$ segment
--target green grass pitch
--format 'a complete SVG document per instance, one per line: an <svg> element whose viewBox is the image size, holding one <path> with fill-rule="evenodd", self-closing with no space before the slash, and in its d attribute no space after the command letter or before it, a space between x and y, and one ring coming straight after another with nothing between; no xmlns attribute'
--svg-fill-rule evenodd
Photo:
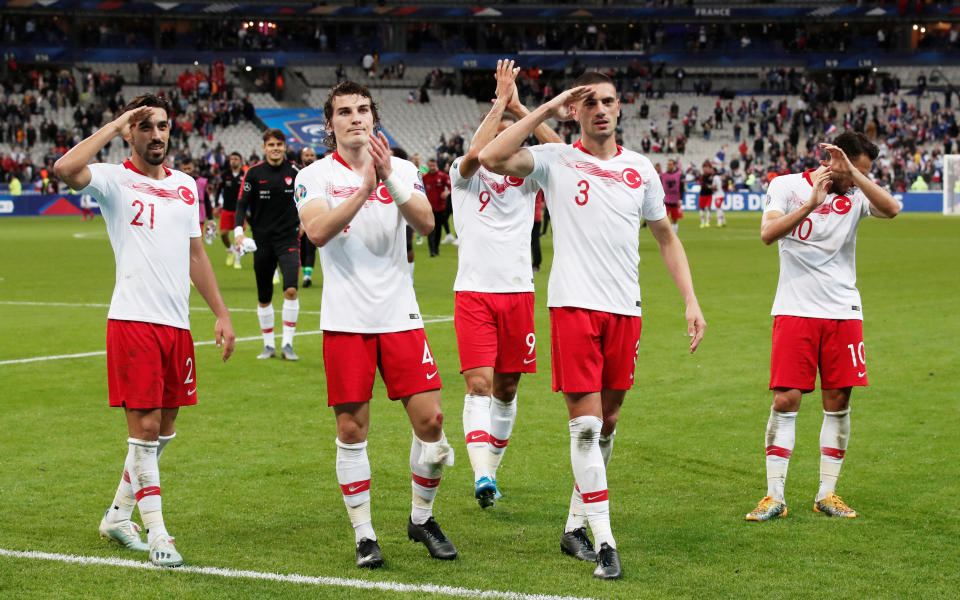
<svg viewBox="0 0 960 600"><path fill-rule="evenodd" d="M844 522L814 513L821 415L818 393L805 397L787 488L790 517L771 523L745 523L743 517L765 493L763 433L771 399L767 386L772 301L777 281L777 250L759 242L759 214L732 214L729 228L700 230L690 213L680 227L708 328L699 352L688 355L682 303L648 232L640 232L644 322L636 386L626 397L609 471L613 525L626 575L616 583L593 580L590 566L561 555L558 546L572 483L566 413L561 397L551 392L546 291L552 238L544 237L545 269L536 277L539 372L520 381L518 420L499 475L505 497L485 512L476 505L461 424L463 395L452 320L456 248L446 245L439 258L428 258L426 245L417 246L416 288L422 312L435 320L425 326L444 384L445 431L457 450L456 466L446 469L435 508L438 520L461 552L456 562L431 561L424 547L407 541L404 528L410 505L408 454L411 431L401 407L386 400L379 378L374 393L369 451L373 472L373 517L388 564L374 573L355 569L351 529L334 475L335 424L326 403L319 334L300 336L295 345L301 362L256 361L260 341L238 342L235 357L223 365L214 346L198 346L199 405L181 411L177 436L160 461L166 522L188 565L593 598L956 598L960 584L960 515L958 493L960 334L960 219L907 213L890 222L871 219L861 224L858 253L870 387L854 391L851 443L837 490L861 516ZM123 413L107 407L105 356L0 364L0 549L147 560L97 538L97 524L113 495L126 449ZM0 218L0 361L104 350L106 312L114 281L113 255L101 219L85 224L78 218ZM192 573L145 571L0 556L0 598L427 598L433 595L231 579ZM258 336L255 287L249 257L243 271L226 268L219 241L208 249L229 307L238 336ZM300 332L317 330L321 287L301 290ZM213 318L196 293L191 297L193 335L197 342L212 340Z"/></svg>

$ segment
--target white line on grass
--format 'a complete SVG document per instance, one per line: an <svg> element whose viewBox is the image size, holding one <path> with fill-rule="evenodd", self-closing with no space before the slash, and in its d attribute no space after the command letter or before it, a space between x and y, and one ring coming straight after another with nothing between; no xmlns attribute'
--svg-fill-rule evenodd
<svg viewBox="0 0 960 600"><path fill-rule="evenodd" d="M189 573L239 579L252 579L319 586L329 586L359 589L370 589L391 592L415 592L466 598L474 598L514 600L592 600L588 598L539 594L529 594L509 591L481 590L430 584L406 584L395 582L381 582L347 578L310 576L295 574L284 574L211 567L199 567L187 566L171 569L155 566L148 562L141 562L127 559L107 558L29 551L14 551L0 548L0 556L88 565L112 566L148 570L161 570L177 573Z"/></svg>
<svg viewBox="0 0 960 600"><path fill-rule="evenodd" d="M13 359L0 361L0 366L11 364L19 364L35 362L68 359L106 355L106 350L99 351L71 354L44 356L19 359ZM449 316L438 316L431 318L424 318L424 323L436 323L453 321L453 317ZM262 340L262 335L255 336L236 338L235 342L242 342L258 340ZM323 330L314 330L310 331L297 332L295 336L304 336L321 334ZM215 340L194 342L194 346L200 346L215 345Z"/></svg>

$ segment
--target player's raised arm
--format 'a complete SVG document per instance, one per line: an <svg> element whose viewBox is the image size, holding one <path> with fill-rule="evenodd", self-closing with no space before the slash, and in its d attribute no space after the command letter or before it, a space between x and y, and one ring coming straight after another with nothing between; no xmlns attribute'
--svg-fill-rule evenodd
<svg viewBox="0 0 960 600"><path fill-rule="evenodd" d="M533 134L541 144L551 143L563 143L562 139L545 121L535 128ZM531 113L524 104L520 102L516 85L513 85L513 93L510 103L506 109L518 119L522 119Z"/></svg>
<svg viewBox="0 0 960 600"><path fill-rule="evenodd" d="M501 133L480 152L480 160L484 167L498 174L526 177L534 170L533 158L529 151L522 148L524 141L539 126L551 117L560 120L569 120L571 113L570 108L572 104L586 97L592 93L590 86L580 86L565 91L541 106Z"/></svg>
<svg viewBox="0 0 960 600"><path fill-rule="evenodd" d="M309 239L318 247L323 247L332 239L346 228L362 207L367 199L377 186L376 172L371 161L362 166L361 172L363 176L362 184L347 200L334 208L330 209L327 200L321 197L313 197L299 204L299 212L302 226ZM297 189L300 189L301 178L308 176L304 170L297 178Z"/></svg>
<svg viewBox="0 0 960 600"><path fill-rule="evenodd" d="M87 187L91 180L91 172L87 166L102 149L113 139L118 136L128 139L131 126L138 125L146 121L153 127L169 127L169 121L155 122L148 121L154 109L144 106L124 113L72 148L54 164L54 172L56 176L74 190L79 190Z"/></svg>
<svg viewBox="0 0 960 600"><path fill-rule="evenodd" d="M482 149L495 137L501 122L503 114L507 109L516 93L515 81L519 68L514 67L514 61L501 59L497 64L495 75L496 83L495 98L492 107L483 120L474 135L468 152L460 162L458 166L461 177L468 179L474 175L480 166L479 155Z"/></svg>
<svg viewBox="0 0 960 600"><path fill-rule="evenodd" d="M704 335L706 324L695 293L688 261L682 243L673 231L669 219L664 218L656 221L648 221L648 226L658 244L661 255L668 270L675 282L686 304L685 316L688 324L688 334L691 338L690 345L690 353L695 352Z"/></svg>
<svg viewBox="0 0 960 600"><path fill-rule="evenodd" d="M827 143L821 143L820 147L830 153L830 166L833 172L849 175L853 180L853 184L862 191L870 203L870 211L873 216L881 218L894 218L900 211L900 206L890 193L858 169L854 167L846 153L840 147Z"/></svg>
<svg viewBox="0 0 960 600"><path fill-rule="evenodd" d="M211 265L203 244L201 237L190 238L190 276L196 288L217 318L215 326L215 335L217 346L222 348L222 360L225 361L232 355L235 342L235 336L228 308L223 300Z"/></svg>
<svg viewBox="0 0 960 600"><path fill-rule="evenodd" d="M381 180L406 221L418 233L424 236L429 234L434 229L435 223L434 215L430 204L424 193L410 192L410 188L402 179L400 175L392 167L389 143L382 131L370 135L369 153L373 160L372 165L376 172L376 176Z"/></svg>
<svg viewBox="0 0 960 600"><path fill-rule="evenodd" d="M831 168L827 166L821 166L812 173L811 181L813 186L809 200L798 209L786 214L777 208L784 208L784 203L779 194L790 192L786 190L781 190L774 180L768 189L769 203L768 207L763 214L761 226L761 240L768 245L786 236L817 208L825 201L830 183Z"/></svg>

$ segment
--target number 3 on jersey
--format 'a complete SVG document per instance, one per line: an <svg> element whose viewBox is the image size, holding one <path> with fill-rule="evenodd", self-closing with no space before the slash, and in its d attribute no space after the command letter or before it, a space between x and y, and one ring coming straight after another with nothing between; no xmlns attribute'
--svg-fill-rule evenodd
<svg viewBox="0 0 960 600"><path fill-rule="evenodd" d="M580 180L577 185L578 185L579 193L574 199L576 204L582 206L588 202L589 198L589 183L585 180Z"/></svg>

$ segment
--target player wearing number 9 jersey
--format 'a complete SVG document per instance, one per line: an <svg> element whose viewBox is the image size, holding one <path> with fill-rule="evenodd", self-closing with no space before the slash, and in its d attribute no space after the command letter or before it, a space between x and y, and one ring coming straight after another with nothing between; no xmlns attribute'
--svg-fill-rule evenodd
<svg viewBox="0 0 960 600"><path fill-rule="evenodd" d="M506 130L481 151L480 160L485 167L497 173L532 179L542 186L554 226L554 258L548 286L554 391L562 391L568 408L572 464L576 482L560 549L582 560L596 560L595 577L609 579L621 577L620 560L610 523L606 470L621 404L633 381L641 327L640 290L638 282L638 238L641 220L646 219L664 260L685 301L691 352L697 348L706 326L697 301L683 247L666 218L661 182L648 158L617 146L614 135L621 105L610 77L593 72L584 74L567 90ZM580 125L582 138L573 145L549 144L523 149L522 142L536 127L550 117L575 119ZM584 530L589 523L598 549L595 553Z"/></svg>
<svg viewBox="0 0 960 600"><path fill-rule="evenodd" d="M534 328L534 288L530 241L536 198L540 186L532 180L496 174L480 166L478 155L494 136L511 125L512 121L503 118L505 110L520 118L530 113L518 100L515 79L519 70L511 60L499 60L496 72L496 101L475 132L468 154L454 161L451 167L452 201L459 246L454 319L462 372L466 386L463 415L465 441L474 474L474 496L482 508L490 507L500 495L497 483L497 471L510 438L517 414L516 392L521 373L536 373L536 338ZM533 132L541 142L560 142L559 136L544 123Z"/></svg>
<svg viewBox="0 0 960 600"><path fill-rule="evenodd" d="M803 394L814 390L819 367L824 416L820 436L820 483L814 506L816 511L849 519L857 514L834 493L850 432L850 398L852 387L867 385L860 296L856 286L855 247L859 221L870 215L892 219L900 210L892 196L867 176L878 153L878 148L860 133L847 132L837 137L833 144L820 144L830 157L818 169L774 178L769 186L760 234L766 245L778 241L780 260L780 275L772 312L774 319L769 389L774 393L765 439L768 493L745 518L750 521L763 521L787 515L784 490L788 464L794 446L796 417Z"/></svg>
<svg viewBox="0 0 960 600"><path fill-rule="evenodd" d="M407 526L408 536L425 544L433 558L454 559L458 552L434 519L432 511L444 464L453 465L453 451L443 435L439 370L427 342L406 260L405 230L407 222L422 235L430 234L435 222L415 165L392 155L385 135L372 133L380 120L368 88L347 80L331 90L324 107L331 153L300 171L295 182L295 196L304 231L318 248L324 277L320 321L323 332L323 356L329 406L334 410L337 427L336 473L355 534L356 566L375 569L384 563L371 520L371 470L366 448L375 373L380 370L389 398L402 401L414 429L410 451L412 510Z"/></svg>
<svg viewBox="0 0 960 600"><path fill-rule="evenodd" d="M125 408L129 433L127 458L112 507L106 512L99 526L100 535L132 549L149 550L151 562L160 566L179 566L183 561L165 527L162 517L158 458L174 435L174 423L180 406L197 404L197 387L193 344L189 329L188 304L191 280L217 317L215 332L218 345L223 345L223 361L233 352L234 336L229 314L221 296L201 239L197 187L191 177L163 166L169 135L170 106L166 100L152 95L136 97L116 119L73 148L54 164L55 174L72 188L94 196L100 204L116 259L116 283L108 315L107 342L109 405ZM117 135L129 142L132 154L122 165L86 164ZM142 542L137 525L130 519L136 505L148 530L148 545Z"/></svg>

